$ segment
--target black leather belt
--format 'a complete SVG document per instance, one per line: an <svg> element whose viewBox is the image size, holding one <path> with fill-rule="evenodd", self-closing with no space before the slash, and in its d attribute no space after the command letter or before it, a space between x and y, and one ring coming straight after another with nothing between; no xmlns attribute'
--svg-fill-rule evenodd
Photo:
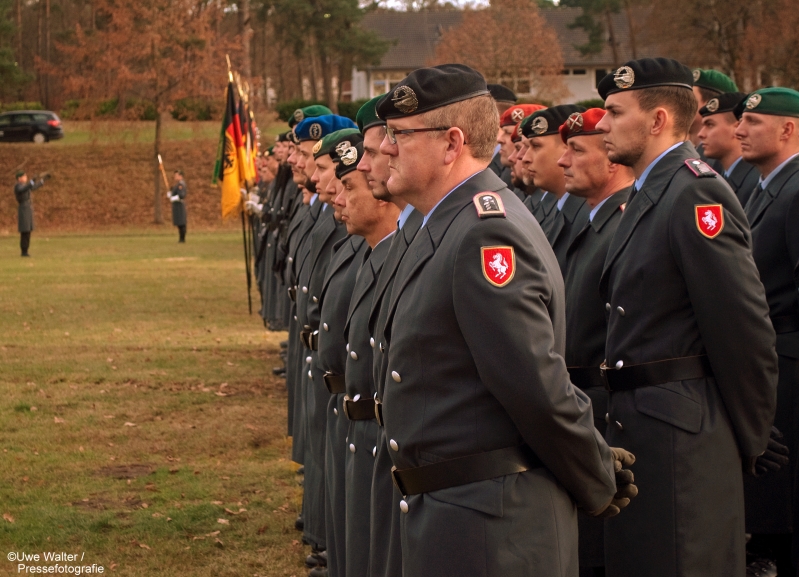
<svg viewBox="0 0 799 577"><path fill-rule="evenodd" d="M375 403L373 399L365 399L355 401L345 397L343 404L344 411L349 420L355 421L358 420L370 420L375 419Z"/></svg>
<svg viewBox="0 0 799 577"><path fill-rule="evenodd" d="M771 317L771 321L775 331L778 334L789 333L799 331L799 315L785 315L783 316Z"/></svg>
<svg viewBox="0 0 799 577"><path fill-rule="evenodd" d="M604 380L599 366L594 367L567 367L570 377L571 382L580 389L598 388L605 388L605 378Z"/></svg>
<svg viewBox="0 0 799 577"><path fill-rule="evenodd" d="M395 485L403 496L425 493L522 472L544 466L536 454L526 445L522 445L475 454L403 470L392 467L392 477Z"/></svg>
<svg viewBox="0 0 799 577"><path fill-rule="evenodd" d="M374 412L375 418L379 426L384 426L383 417L382 402L377 398L377 394L375 394L374 402L375 402L374 408Z"/></svg>
<svg viewBox="0 0 799 577"><path fill-rule="evenodd" d="M340 394L345 392L345 379L344 375L337 374L329 372L326 372L323 376L323 380L330 394Z"/></svg>
<svg viewBox="0 0 799 577"><path fill-rule="evenodd" d="M318 350L318 345L319 335L318 331L305 330L300 332L300 339L303 345L308 349L314 351Z"/></svg>
<svg viewBox="0 0 799 577"><path fill-rule="evenodd" d="M626 366L617 369L603 364L600 368L606 382L605 387L609 392L629 390L671 382L696 379L714 376L707 354L698 356L684 357Z"/></svg>
<svg viewBox="0 0 799 577"><path fill-rule="evenodd" d="M291 286L287 288L288 295L291 300L291 301L296 302L296 295L297 287L295 286Z"/></svg>

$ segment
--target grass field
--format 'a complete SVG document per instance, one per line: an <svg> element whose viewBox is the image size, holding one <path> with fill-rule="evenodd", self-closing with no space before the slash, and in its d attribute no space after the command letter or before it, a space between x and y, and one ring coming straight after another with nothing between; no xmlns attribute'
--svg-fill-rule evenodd
<svg viewBox="0 0 799 577"><path fill-rule="evenodd" d="M224 232L189 234L187 245L179 245L170 233L48 236L34 232L30 259L20 259L16 236L0 238L0 548L0 575L17 575L17 563L8 561L8 553L67 552L84 559L70 564L101 564L107 573L128 576L301 576L304 551L293 525L301 500L285 434L286 412L285 383L271 374L284 333L267 333L257 315L248 316L240 235Z"/></svg>

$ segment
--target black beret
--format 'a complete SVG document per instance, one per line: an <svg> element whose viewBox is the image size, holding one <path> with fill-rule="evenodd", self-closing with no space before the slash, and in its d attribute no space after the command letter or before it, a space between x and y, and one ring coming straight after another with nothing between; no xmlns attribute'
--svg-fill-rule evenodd
<svg viewBox="0 0 799 577"><path fill-rule="evenodd" d="M384 120L418 114L475 97L489 94L485 80L479 72L463 64L445 64L435 67L418 69L412 72L378 102L376 108L377 115Z"/></svg>
<svg viewBox="0 0 799 577"><path fill-rule="evenodd" d="M516 95L513 91L501 84L488 84L487 87L493 99L499 102L505 102L516 103L518 99Z"/></svg>
<svg viewBox="0 0 799 577"><path fill-rule="evenodd" d="M286 132L280 133L277 138L277 142L290 142L290 136L289 136L292 132L293 131L288 131Z"/></svg>
<svg viewBox="0 0 799 577"><path fill-rule="evenodd" d="M699 114L703 117L728 112L735 112L735 110L747 95L740 92L730 92L721 94L709 100L704 106L699 109Z"/></svg>
<svg viewBox="0 0 799 577"><path fill-rule="evenodd" d="M568 119L570 115L576 112L585 112L586 108L573 104L565 104L539 110L527 117L523 119L520 125L520 132L527 138L538 137L550 135L559 135L559 127Z"/></svg>
<svg viewBox="0 0 799 577"><path fill-rule="evenodd" d="M347 174L357 169L358 164L362 158L364 153L363 144L362 140L348 147L338 146L336 150L340 159L335 168L335 175L339 180Z"/></svg>
<svg viewBox="0 0 799 577"><path fill-rule="evenodd" d="M602 79L597 87L600 97L606 99L608 95L626 90L632 90L665 86L673 86L691 89L693 85L693 73L691 69L676 60L664 58L646 58L628 62Z"/></svg>

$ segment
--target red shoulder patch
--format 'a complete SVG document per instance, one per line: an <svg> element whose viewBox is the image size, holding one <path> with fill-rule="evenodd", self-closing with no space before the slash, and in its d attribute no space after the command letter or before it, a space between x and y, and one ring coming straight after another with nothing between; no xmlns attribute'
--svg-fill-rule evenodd
<svg viewBox="0 0 799 577"><path fill-rule="evenodd" d="M498 287L502 287L508 284L515 274L515 255L513 247L509 246L495 246L493 247L482 247L481 252L482 268L484 276L491 284Z"/></svg>
<svg viewBox="0 0 799 577"><path fill-rule="evenodd" d="M719 235L724 226L724 216L722 204L712 204L710 205L695 205L695 215L697 228L701 234L708 238L712 239Z"/></svg>

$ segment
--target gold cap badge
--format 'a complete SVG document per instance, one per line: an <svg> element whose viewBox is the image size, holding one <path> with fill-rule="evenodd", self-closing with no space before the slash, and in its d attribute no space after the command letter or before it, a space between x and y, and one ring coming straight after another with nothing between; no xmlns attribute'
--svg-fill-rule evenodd
<svg viewBox="0 0 799 577"><path fill-rule="evenodd" d="M617 87L623 89L627 89L633 86L635 79L634 71L628 66L623 66L616 70L614 77L614 81Z"/></svg>
<svg viewBox="0 0 799 577"><path fill-rule="evenodd" d="M392 101L395 107L401 112L405 114L409 114L415 111L418 106L418 100L413 89L408 86L403 85L398 87L394 90Z"/></svg>
<svg viewBox="0 0 799 577"><path fill-rule="evenodd" d="M324 141L320 140L313 146L312 152L314 155L318 153L321 150L323 142Z"/></svg>

